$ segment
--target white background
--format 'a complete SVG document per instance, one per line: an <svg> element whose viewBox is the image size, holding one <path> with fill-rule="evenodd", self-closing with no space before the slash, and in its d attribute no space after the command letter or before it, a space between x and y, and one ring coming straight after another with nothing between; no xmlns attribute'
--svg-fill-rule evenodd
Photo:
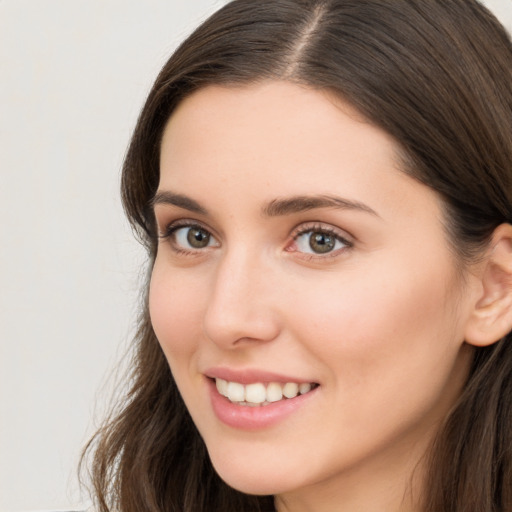
<svg viewBox="0 0 512 512"><path fill-rule="evenodd" d="M108 396L107 376L129 343L135 320L137 293L143 257L123 217L118 196L120 164L136 117L154 77L176 44L225 0L0 0L0 512L78 507L87 499L78 493L75 475L80 449L93 428L95 411L101 416L102 405ZM512 0L487 0L488 4L511 30L512 26Z"/></svg>

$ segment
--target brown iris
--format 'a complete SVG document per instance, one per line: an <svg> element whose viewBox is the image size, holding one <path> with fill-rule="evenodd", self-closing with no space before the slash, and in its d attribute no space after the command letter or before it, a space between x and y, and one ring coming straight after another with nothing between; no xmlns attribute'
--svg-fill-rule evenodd
<svg viewBox="0 0 512 512"><path fill-rule="evenodd" d="M334 249L336 240L334 236L328 233L320 232L313 232L310 237L309 242L310 247L315 253L319 253L321 254L329 252Z"/></svg>
<svg viewBox="0 0 512 512"><path fill-rule="evenodd" d="M191 227L188 231L187 236L187 240L191 247L198 249L204 248L208 246L210 241L210 234L205 230L198 227Z"/></svg>

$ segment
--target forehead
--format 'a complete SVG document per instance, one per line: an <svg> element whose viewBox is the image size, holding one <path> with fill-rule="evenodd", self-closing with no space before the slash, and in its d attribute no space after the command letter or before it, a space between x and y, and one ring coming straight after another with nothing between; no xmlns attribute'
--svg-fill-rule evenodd
<svg viewBox="0 0 512 512"><path fill-rule="evenodd" d="M281 174L287 176L293 174L296 180L303 170L306 175L328 169L337 171L333 165L342 153L345 159L352 159L352 166L357 167L364 164L378 166L385 160L388 166L398 167L397 146L390 136L376 127L364 121L357 111L325 91L318 91L285 82L266 82L261 84L242 87L229 87L211 86L200 90L181 102L169 120L163 135L161 158L162 172L169 168L178 171L193 166L195 173L201 169L226 174L231 167L237 176L256 172L261 174L270 169L274 180Z"/></svg>

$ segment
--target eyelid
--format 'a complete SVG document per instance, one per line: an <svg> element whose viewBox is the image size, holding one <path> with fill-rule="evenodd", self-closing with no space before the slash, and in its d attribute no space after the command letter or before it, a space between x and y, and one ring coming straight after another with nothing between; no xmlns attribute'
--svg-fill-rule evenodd
<svg viewBox="0 0 512 512"><path fill-rule="evenodd" d="M315 232L319 232L332 235L339 241L344 244L345 247L322 254L316 253L303 252L298 250L294 251L287 248L288 252L292 252L300 254L302 258L309 259L324 259L338 256L343 253L352 248L354 245L355 238L346 231L338 228L330 224L315 221L303 223L295 227L290 236L293 243L295 243L299 237L305 234Z"/></svg>
<svg viewBox="0 0 512 512"><path fill-rule="evenodd" d="M317 221L312 221L310 222L302 222L293 229L291 234L291 238L295 239L302 234L312 231L318 231L323 232L330 233L341 239L348 243L354 243L355 237L345 230L336 227L331 224Z"/></svg>
<svg viewBox="0 0 512 512"><path fill-rule="evenodd" d="M177 255L188 256L202 256L207 250L221 246L218 238L209 227L205 226L203 223L196 220L188 219L178 219L173 221L166 223L163 232L160 230L158 237L161 242L167 242L172 251ZM183 228L197 228L207 232L214 243L201 248L185 247L179 244L176 238L176 232Z"/></svg>
<svg viewBox="0 0 512 512"><path fill-rule="evenodd" d="M356 238L346 231L330 224L317 221L310 222L302 222L293 229L289 236L285 251L298 254L303 259L313 259L324 260L331 257L336 257L352 248ZM161 241L168 241L172 248L177 253L195 255L205 252L205 249L220 246L219 238L215 232L208 226L204 223L196 219L184 218L180 218L166 223L161 222L157 222L159 230L158 237ZM325 253L306 252L297 248L293 249L289 246L297 241L300 236L313 232L317 232L329 234L336 238L344 246ZM177 230L184 228L193 228L195 227L207 232L216 244L199 248L185 248L178 244L174 236ZM162 224L166 227L164 229L160 228Z"/></svg>
<svg viewBox="0 0 512 512"><path fill-rule="evenodd" d="M212 237L218 240L218 237L214 234L213 230L203 223L197 220L189 219L179 219L164 223L163 230L157 222L159 230L158 238L162 240L167 239L172 236L175 231L180 228L187 227L197 227L206 231L211 234Z"/></svg>

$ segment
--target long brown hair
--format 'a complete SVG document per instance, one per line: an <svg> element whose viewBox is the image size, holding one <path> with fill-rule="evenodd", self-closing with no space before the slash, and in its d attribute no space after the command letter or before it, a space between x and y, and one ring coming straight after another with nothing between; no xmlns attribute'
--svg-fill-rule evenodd
<svg viewBox="0 0 512 512"><path fill-rule="evenodd" d="M403 152L404 171L438 192L445 206L445 223L451 244L463 264L473 260L486 245L495 227L512 219L512 44L505 30L490 13L475 0L233 0L200 26L176 51L159 74L139 118L123 167L122 196L128 217L148 252L150 271L157 249L155 223L150 204L159 183L159 151L163 128L179 102L194 91L211 84L242 85L270 79L285 80L335 92L370 121L392 135ZM91 474L100 511L253 512L274 510L273 497L247 496L228 487L214 472L204 445L184 405L150 323L145 295L138 332L135 339L129 392L87 448L94 452ZM430 453L423 512L492 512L512 510L512 340L510 335L487 348L476 349L468 383L437 437Z"/></svg>

